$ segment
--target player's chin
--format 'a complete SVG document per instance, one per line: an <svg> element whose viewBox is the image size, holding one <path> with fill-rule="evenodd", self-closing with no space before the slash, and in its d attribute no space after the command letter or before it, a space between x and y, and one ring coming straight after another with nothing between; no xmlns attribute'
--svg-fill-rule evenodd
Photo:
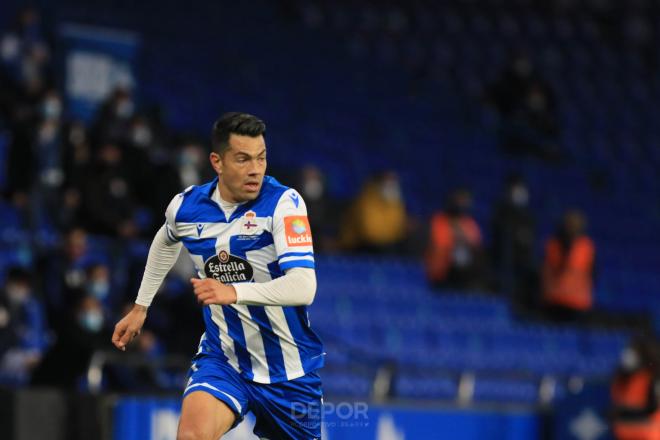
<svg viewBox="0 0 660 440"><path fill-rule="evenodd" d="M261 187L262 186L251 186L244 188L242 192L243 198L243 199L247 201L256 199L258 197Z"/></svg>

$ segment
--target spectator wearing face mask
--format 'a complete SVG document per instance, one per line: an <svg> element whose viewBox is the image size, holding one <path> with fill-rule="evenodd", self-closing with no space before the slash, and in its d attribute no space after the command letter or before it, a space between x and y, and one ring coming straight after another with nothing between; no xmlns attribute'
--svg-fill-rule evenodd
<svg viewBox="0 0 660 440"><path fill-rule="evenodd" d="M342 247L358 252L375 253L390 253L399 252L406 237L408 219L403 198L398 176L395 172L389 171L378 175L367 183L352 204L347 215L340 228L340 239Z"/></svg>
<svg viewBox="0 0 660 440"><path fill-rule="evenodd" d="M41 365L34 373L32 384L56 386L69 389L80 388L84 383L84 375L94 352L107 347L110 334L105 321L102 304L96 297L86 295L79 298L73 310L68 314L66 324L58 334L56 343L46 355Z"/></svg>
<svg viewBox="0 0 660 440"><path fill-rule="evenodd" d="M167 375L162 370L143 366L137 367L118 364L110 367L107 372L108 379L107 383L108 387L116 391L144 392L151 391L162 391L164 387L172 386L168 382ZM156 359L164 354L166 348L162 341L152 329L148 328L143 328L135 343L127 347L127 352L132 353L139 353L141 357L148 359ZM131 302L125 306L120 314L125 314L129 312L133 305Z"/></svg>
<svg viewBox="0 0 660 440"><path fill-rule="evenodd" d="M139 232L134 219L137 206L134 190L135 186L125 165L124 151L116 144L110 142L102 145L99 149L96 162L84 181L82 203L85 223L89 232L103 235L126 238L135 237Z"/></svg>
<svg viewBox="0 0 660 440"><path fill-rule="evenodd" d="M535 288L537 275L533 257L533 249L535 237L535 221L529 207L530 194L526 182L519 176L513 175L508 178L502 195L495 208L492 220L492 245L491 254L497 278L497 290L505 293L513 298L515 303L526 309L532 308L532 293Z"/></svg>
<svg viewBox="0 0 660 440"><path fill-rule="evenodd" d="M0 349L0 383L19 385L28 382L33 369L38 365L47 346L47 340L48 334L44 311L41 303L34 294L29 272L23 269L15 268L9 270L5 285L0 295L0 334L2 335L3 345Z"/></svg>
<svg viewBox="0 0 660 440"><path fill-rule="evenodd" d="M595 247L593 241L586 235L586 220L580 211L570 211L565 214L562 222L555 236L549 239L546 244L545 257L542 270L542 294L547 313L550 318L560 320L571 320L582 317L593 308L593 297L592 293L595 258Z"/></svg>
<svg viewBox="0 0 660 440"><path fill-rule="evenodd" d="M44 255L39 260L37 267L43 278L43 284L44 300L47 312L48 320L54 330L58 331L68 319L67 313L72 309L88 282L88 272L90 267L95 264L100 264L108 257L99 252L94 253L90 250L88 242L88 235L85 229L76 226L65 233L61 246L54 251Z"/></svg>
<svg viewBox="0 0 660 440"><path fill-rule="evenodd" d="M62 137L62 100L56 89L50 89L32 98L26 104L31 110L25 112L23 120L12 125L12 138L7 159L7 183L8 191L12 196L16 195L20 198L32 198L31 212L33 223L41 216L49 217L55 212L59 202L58 192L64 180Z"/></svg>
<svg viewBox="0 0 660 440"><path fill-rule="evenodd" d="M193 185L198 185L205 181L208 176L206 168L207 153L201 143L196 142L192 140L187 140L181 145L178 156L178 173L183 189Z"/></svg>
<svg viewBox="0 0 660 440"><path fill-rule="evenodd" d="M660 410L659 406L660 386L658 371L660 361L656 344L651 340L638 338L622 351L620 365L613 379L611 386L612 412L612 429L616 440L660 440Z"/></svg>
<svg viewBox="0 0 660 440"><path fill-rule="evenodd" d="M61 189L65 179L63 161L65 156L63 145L64 131L62 121L62 101L60 95L55 89L50 89L46 94L41 104L40 117L32 143L34 162L36 169L36 178L32 190L32 210L33 224L40 226L59 226L59 214L61 203Z"/></svg>
<svg viewBox="0 0 660 440"><path fill-rule="evenodd" d="M86 271L86 280L84 289L87 296L93 297L99 301L102 307L105 317L113 316L114 311L121 299L116 297L112 288L110 268L104 264L92 264Z"/></svg>
<svg viewBox="0 0 660 440"><path fill-rule="evenodd" d="M0 38L0 62L13 81L19 85L28 88L29 84L37 81L44 82L47 78L50 56L49 45L44 35L39 11L33 7L25 7L19 12L11 29Z"/></svg>
<svg viewBox="0 0 660 440"><path fill-rule="evenodd" d="M307 165L300 170L298 181L295 186L301 194L306 202L309 218L311 228L314 232L315 241L315 249L322 251L332 250L336 248L336 239L337 233L336 226L338 222L336 216L338 210L328 192L325 179L320 169L313 165Z"/></svg>
<svg viewBox="0 0 660 440"><path fill-rule="evenodd" d="M135 113L135 103L131 91L126 88L119 87L111 93L107 100L102 104L96 116L92 129L92 139L94 145L101 145L107 142L111 142L125 144L130 144L132 140L133 130L131 130L132 119Z"/></svg>
<svg viewBox="0 0 660 440"><path fill-rule="evenodd" d="M81 220L81 202L82 188L90 168L90 164L92 159L89 133L83 122L78 119L65 124L63 138L63 158L64 180L61 191L61 204L56 213L60 230L68 230L74 228Z"/></svg>
<svg viewBox="0 0 660 440"><path fill-rule="evenodd" d="M58 191L64 179L64 174L62 166L63 154L61 147L61 118L62 106L60 97L56 90L51 89L33 105L36 110L34 116L23 124L17 124L13 126L12 139L9 150L7 168L7 184L10 195L18 194L20 198L30 199L32 203L30 209L32 224L42 216L50 217L50 213L56 212L55 208L59 204Z"/></svg>
<svg viewBox="0 0 660 440"><path fill-rule="evenodd" d="M485 280L481 230L477 223L470 213L472 202L471 192L461 188L451 194L444 212L437 212L432 216L430 224L430 240L426 253L426 271L428 279L433 286L461 289L481 289L485 287Z"/></svg>

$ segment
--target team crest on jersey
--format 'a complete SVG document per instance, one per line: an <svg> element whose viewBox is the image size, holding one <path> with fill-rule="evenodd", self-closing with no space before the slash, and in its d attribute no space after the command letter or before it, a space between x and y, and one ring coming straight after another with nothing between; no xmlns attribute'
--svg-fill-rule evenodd
<svg viewBox="0 0 660 440"><path fill-rule="evenodd" d="M284 218L286 242L288 246L311 246L313 243L308 218L307 216L288 216Z"/></svg>
<svg viewBox="0 0 660 440"><path fill-rule="evenodd" d="M249 282L253 280L254 270L249 262L242 258L230 254L226 251L222 249L218 254L213 256L206 260L204 268L205 273L208 278L213 278L223 283Z"/></svg>
<svg viewBox="0 0 660 440"><path fill-rule="evenodd" d="M256 233L259 225L256 221L256 213L250 210L245 213L243 217L241 230L243 234L250 235Z"/></svg>

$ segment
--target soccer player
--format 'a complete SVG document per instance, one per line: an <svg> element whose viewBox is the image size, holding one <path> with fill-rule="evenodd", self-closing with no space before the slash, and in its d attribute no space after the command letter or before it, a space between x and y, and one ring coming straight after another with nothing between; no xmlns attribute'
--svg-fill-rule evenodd
<svg viewBox="0 0 660 440"><path fill-rule="evenodd" d="M200 278L190 279L195 295L203 307L203 316L206 328L189 371L189 379L184 392L177 440L216 440L239 423L249 410L257 417L254 432L261 439L320 439L322 394L318 369L323 366L325 354L320 340L310 327L307 307L314 299L316 288L312 239L304 201L296 191L265 175L266 165L265 124L255 116L234 112L225 114L214 124L210 162L218 177L202 186L192 186L173 198L165 213L166 221L156 235L150 249L143 278L133 309L116 325L112 340L115 346L121 350L140 333L154 295L177 258L182 245L187 248Z"/></svg>

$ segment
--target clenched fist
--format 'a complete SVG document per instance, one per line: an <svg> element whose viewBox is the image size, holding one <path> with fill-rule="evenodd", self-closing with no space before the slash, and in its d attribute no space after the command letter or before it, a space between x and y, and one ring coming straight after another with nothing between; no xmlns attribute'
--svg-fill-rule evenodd
<svg viewBox="0 0 660 440"><path fill-rule="evenodd" d="M234 304L237 300L237 295L233 285L226 285L212 278L201 279L193 278L191 280L198 302L204 305L216 304L223 305Z"/></svg>

